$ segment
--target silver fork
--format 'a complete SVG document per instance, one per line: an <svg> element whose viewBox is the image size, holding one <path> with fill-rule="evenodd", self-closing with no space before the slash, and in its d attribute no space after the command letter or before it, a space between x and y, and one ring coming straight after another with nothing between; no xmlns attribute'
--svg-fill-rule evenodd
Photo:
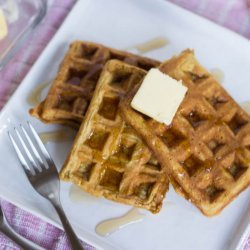
<svg viewBox="0 0 250 250"><path fill-rule="evenodd" d="M43 250L45 250L45 249L41 247L27 239L17 233L9 224L3 213L1 206L0 207L0 232L1 232L11 240L15 242L17 245L23 249Z"/></svg>
<svg viewBox="0 0 250 250"><path fill-rule="evenodd" d="M81 244L73 230L62 208L59 195L60 188L60 184L58 172L54 163L48 152L42 142L32 125L28 121L28 129L25 129L21 124L19 129L14 128L15 133L8 132L9 137L16 152L20 162L31 184L36 191L42 196L51 202L59 216L72 248L72 249L77 250L83 249Z"/></svg>

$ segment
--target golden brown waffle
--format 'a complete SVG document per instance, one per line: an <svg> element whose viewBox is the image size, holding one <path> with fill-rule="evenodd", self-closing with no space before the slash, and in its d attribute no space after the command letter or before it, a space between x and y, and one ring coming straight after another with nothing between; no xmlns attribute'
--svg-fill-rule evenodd
<svg viewBox="0 0 250 250"><path fill-rule="evenodd" d="M130 107L130 103L140 84L134 88L122 102L120 108L123 117L127 123L131 125L144 140L155 155L159 162L172 178L174 178L186 195L205 215L210 216L217 214L242 191L250 186L250 118L230 96L202 66L197 61L194 56L192 51L188 50L161 65L160 70L178 80L182 80L184 84L188 87L188 91L174 118L171 126L167 126L146 117L135 111Z"/></svg>
<svg viewBox="0 0 250 250"><path fill-rule="evenodd" d="M72 43L59 69L58 74L53 83L45 100L36 107L30 110L30 114L47 123L59 123L79 127L82 120L86 112L98 79L105 63L111 59L117 59L146 70L159 65L158 61L110 48L104 46L99 44L81 41L77 41Z"/></svg>
<svg viewBox="0 0 250 250"><path fill-rule="evenodd" d="M168 182L166 174L152 155L151 152L137 135L132 128L123 121L119 113L118 108L121 97L145 76L145 71L117 60L111 60L105 66L99 80L88 110L78 133L71 151L60 173L61 179L73 182L88 192L96 196L102 196L108 199L138 207L147 209L155 213L159 212L166 192L168 188Z"/></svg>

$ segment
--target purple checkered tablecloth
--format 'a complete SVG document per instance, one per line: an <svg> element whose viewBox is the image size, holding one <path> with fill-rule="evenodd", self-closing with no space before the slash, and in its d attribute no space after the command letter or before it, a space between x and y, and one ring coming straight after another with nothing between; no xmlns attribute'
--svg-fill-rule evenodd
<svg viewBox="0 0 250 250"><path fill-rule="evenodd" d="M4 70L0 71L0 108L2 108L12 93L22 80L57 30L75 2L74 0L51 0L47 15L41 24L31 37L24 47L14 57ZM200 15L201 15L250 39L250 0L168 0L170 1ZM70 249L64 232L57 228L45 222L33 215L1 199L1 206L9 222L17 232L36 243L47 249ZM19 249L16 245L1 234L0 235L0 249ZM242 250L250 250L250 236L245 240ZM95 249L92 247L84 244L85 249Z"/></svg>

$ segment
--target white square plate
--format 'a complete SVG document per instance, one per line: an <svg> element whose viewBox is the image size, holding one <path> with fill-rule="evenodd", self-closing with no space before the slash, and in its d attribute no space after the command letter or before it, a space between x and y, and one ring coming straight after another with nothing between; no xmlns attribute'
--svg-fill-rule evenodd
<svg viewBox="0 0 250 250"><path fill-rule="evenodd" d="M39 132L50 131L59 126L46 125L30 117L27 112L30 107L27 101L28 94L40 83L51 79L56 73L59 64L70 42L76 39L87 40L102 43L115 48L124 49L156 37L166 37L170 42L166 47L152 51L146 55L157 59L164 60L186 48L194 48L198 58L207 69L219 68L225 73L224 86L235 99L240 102L250 100L250 87L249 83L250 75L250 47L249 41L229 31L173 5L167 2L159 0L84 0L80 0L75 6L57 33L18 89L2 111L0 118L0 167L1 171L0 180L0 196L18 205L52 223L59 226L57 216L48 202L33 191L24 174L6 135L7 129L13 125L30 119ZM142 222L127 226L105 238L95 234L95 227L100 221L124 214L130 207L118 204L101 199L92 199L76 203L72 202L69 196L70 183L62 183L61 188L62 203L69 218L80 237L91 244L105 249L222 249L235 248L242 239L242 235L246 233L249 217L250 190L245 191L218 216L211 218L205 217L192 205L176 194L171 190L166 196L167 201L159 215L148 214ZM47 146L60 169L70 147L70 142L64 143L49 143Z"/></svg>

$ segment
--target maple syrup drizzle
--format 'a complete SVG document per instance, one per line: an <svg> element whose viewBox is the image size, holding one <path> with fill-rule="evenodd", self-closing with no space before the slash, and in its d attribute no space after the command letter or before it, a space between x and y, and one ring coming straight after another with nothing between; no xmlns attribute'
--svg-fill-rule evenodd
<svg viewBox="0 0 250 250"><path fill-rule="evenodd" d="M250 116L250 101L244 101L246 102L240 103L240 105Z"/></svg>
<svg viewBox="0 0 250 250"><path fill-rule="evenodd" d="M51 81L47 81L43 83L42 83L35 87L35 88L30 94L27 99L27 101L30 105L34 106L38 104L41 100L41 94L44 89L51 84Z"/></svg>
<svg viewBox="0 0 250 250"><path fill-rule="evenodd" d="M71 141L73 138L71 134L68 130L64 129L58 129L60 130L45 132L39 133L39 135L43 143L54 142L62 142Z"/></svg>
<svg viewBox="0 0 250 250"><path fill-rule="evenodd" d="M100 199L89 194L77 186L75 185L71 185L69 192L69 197L71 201L75 203L79 203L84 202L84 203L88 202L92 202Z"/></svg>
<svg viewBox="0 0 250 250"><path fill-rule="evenodd" d="M129 50L136 50L140 53L144 53L157 49L164 47L169 44L169 40L167 38L163 37L156 37L152 39L151 39L148 41L135 45L133 47L126 49Z"/></svg>
<svg viewBox="0 0 250 250"><path fill-rule="evenodd" d="M101 222L97 225L95 229L96 233L102 236L107 236L116 231L119 230L128 225L142 221L145 216L145 215L138 212L140 211L136 208L132 208L131 210L124 215L120 217L109 219Z"/></svg>
<svg viewBox="0 0 250 250"><path fill-rule="evenodd" d="M218 68L213 68L215 69L211 69L210 71L213 76L219 83L223 83L224 79L224 72Z"/></svg>

